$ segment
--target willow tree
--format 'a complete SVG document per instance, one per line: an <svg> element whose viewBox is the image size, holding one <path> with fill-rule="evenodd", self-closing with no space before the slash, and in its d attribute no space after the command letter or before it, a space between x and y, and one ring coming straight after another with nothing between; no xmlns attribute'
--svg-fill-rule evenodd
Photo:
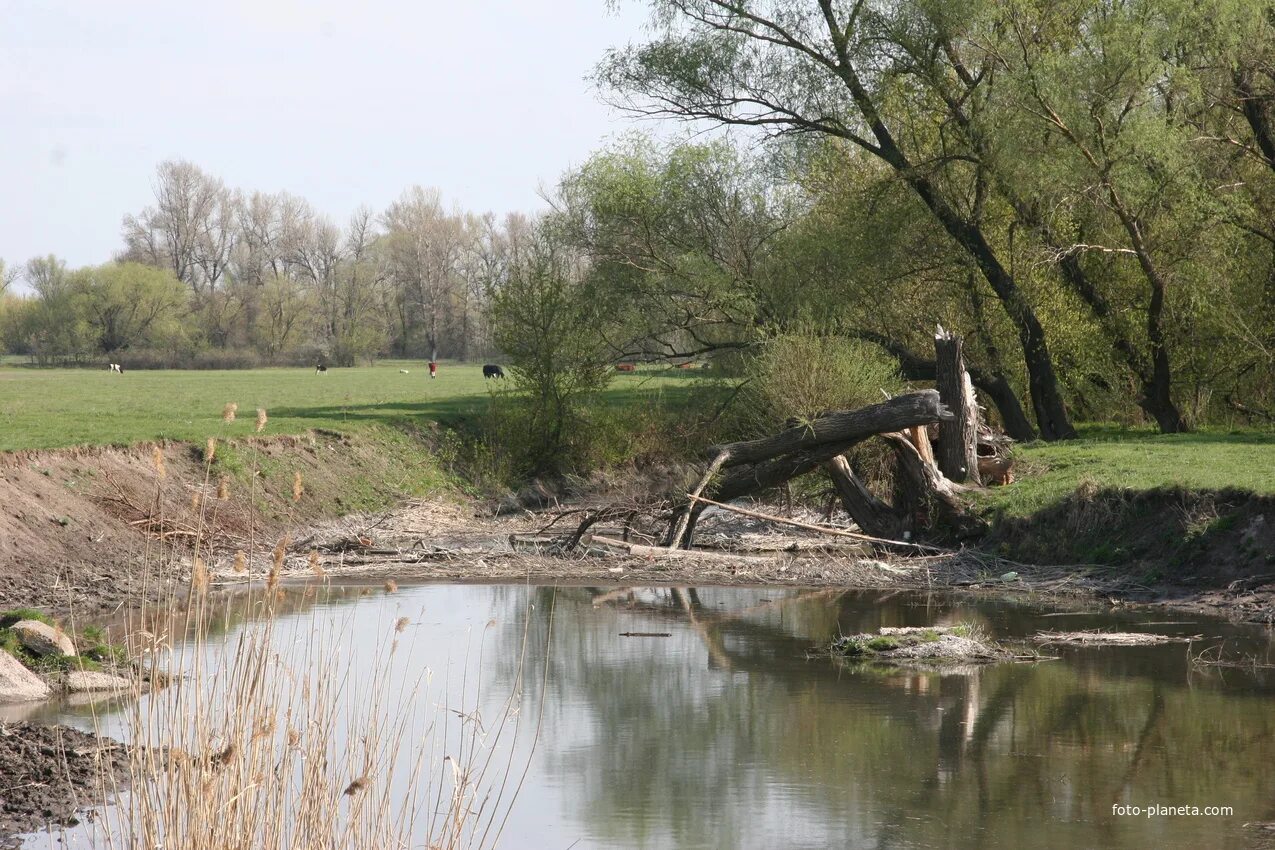
<svg viewBox="0 0 1275 850"><path fill-rule="evenodd" d="M590 273L610 314L620 319L611 343L617 358L680 359L745 347L754 340L758 327L773 321L775 311L760 278L775 240L788 224L779 190L762 176L762 169L728 144L680 144L666 149L634 136L613 148L595 154L581 167L563 176L556 199L556 229L590 258Z"/></svg>
<svg viewBox="0 0 1275 850"><path fill-rule="evenodd" d="M1046 440L1074 437L1042 323L970 200L968 172L979 156L967 146L945 147L945 138L932 132L912 132L942 123L942 115L916 115L914 101L897 95L901 79L894 65L918 38L943 49L939 34L925 31L925 15L900 15L900 4L825 0L652 0L656 36L651 42L611 52L598 67L597 78L615 97L617 105L641 114L759 129L772 135L830 137L845 141L887 165L915 194L935 221L973 263L992 290L1017 332L1040 433Z"/></svg>

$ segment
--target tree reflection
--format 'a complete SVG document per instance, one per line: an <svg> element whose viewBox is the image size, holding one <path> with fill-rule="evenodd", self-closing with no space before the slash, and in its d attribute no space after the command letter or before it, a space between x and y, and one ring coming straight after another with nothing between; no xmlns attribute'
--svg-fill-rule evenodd
<svg viewBox="0 0 1275 850"><path fill-rule="evenodd" d="M1275 748L1275 719L1265 698L1211 687L1186 687L1180 648L1176 662L1159 648L1107 651L1069 660L968 669L955 673L896 671L839 665L809 652L838 633L975 616L1006 623L1003 612L930 603L912 597L820 591L659 588L534 588L505 597L510 608L530 602L530 647L544 647L552 609L553 633L547 664L543 771L562 787L565 813L593 843L617 846L739 847L862 846L1072 847L1077 846L1226 846L1243 842L1242 822L1268 818L1270 802L1264 783ZM1234 806L1234 819L1115 819L1110 808L1114 802ZM504 630L502 657L515 658L523 637L521 625ZM668 638L620 638L624 632L671 632Z"/></svg>

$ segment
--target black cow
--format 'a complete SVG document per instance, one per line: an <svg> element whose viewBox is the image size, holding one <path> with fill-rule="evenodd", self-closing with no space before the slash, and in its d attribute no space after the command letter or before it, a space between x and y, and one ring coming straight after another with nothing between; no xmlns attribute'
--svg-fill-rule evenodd
<svg viewBox="0 0 1275 850"><path fill-rule="evenodd" d="M327 366L321 363L316 366L316 374L325 374L328 370Z"/></svg>
<svg viewBox="0 0 1275 850"><path fill-rule="evenodd" d="M493 364L487 364L483 366L484 378L504 378L505 376L501 366Z"/></svg>

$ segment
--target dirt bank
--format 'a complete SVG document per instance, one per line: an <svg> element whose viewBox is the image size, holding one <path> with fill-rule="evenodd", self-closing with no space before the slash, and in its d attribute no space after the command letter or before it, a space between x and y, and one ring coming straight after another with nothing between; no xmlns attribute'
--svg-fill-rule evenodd
<svg viewBox="0 0 1275 850"><path fill-rule="evenodd" d="M91 617L122 602L157 595L189 575L189 551L198 534L203 549L221 553L272 547L282 532L327 518L387 507L407 495L442 488L441 474L429 455L427 441L400 432L370 433L352 439L322 431L303 437L281 437L219 442L210 463L204 462L208 447L181 443L0 453L0 609L25 606ZM299 475L300 499L294 497Z"/></svg>
<svg viewBox="0 0 1275 850"><path fill-rule="evenodd" d="M978 544L920 558L881 557L863 546L710 509L700 525L697 542L707 550L694 557L671 558L604 547L563 556L542 548L510 545L509 536L534 533L553 520L557 509L493 513L492 505L458 497L429 453L430 436L395 433L348 438L329 433L220 443L206 464L206 447L180 444L1 454L0 476L0 609L28 605L87 618L185 583L191 574L189 547L197 530L213 584L229 588L265 580L273 568L272 549L286 534L282 579L313 579L317 573L344 578L463 581L535 580L608 584L760 584L955 589L1131 604L1164 603L1251 620L1270 621L1275 604L1275 500L1238 492L1080 491L1030 518L992 518L993 532ZM622 537L621 529L600 525L590 530L602 537ZM564 517L550 532L569 530L580 516Z"/></svg>
<svg viewBox="0 0 1275 850"><path fill-rule="evenodd" d="M101 803L108 794L121 787L128 774L127 755L121 744L62 726L44 726L21 722L0 725L0 812L0 848L18 847L20 843L13 835L53 827L74 825L77 821L77 812Z"/></svg>
<svg viewBox="0 0 1275 850"><path fill-rule="evenodd" d="M1135 600L1157 599L1183 606L1216 609L1247 619L1271 622L1275 614L1275 499L1240 490L1160 489L1141 491L1081 486L1069 497L1026 518L993 518L993 532L980 544L987 551L1012 560L1046 566L1089 565L1079 568L1120 577L1119 597Z"/></svg>

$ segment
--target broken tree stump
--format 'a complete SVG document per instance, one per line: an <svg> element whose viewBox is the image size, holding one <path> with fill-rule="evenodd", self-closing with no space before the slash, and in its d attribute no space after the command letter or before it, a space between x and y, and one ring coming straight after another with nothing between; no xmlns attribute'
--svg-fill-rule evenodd
<svg viewBox="0 0 1275 850"><path fill-rule="evenodd" d="M951 418L940 422L939 450L937 460L939 469L947 479L957 483L980 484L977 453L978 409L973 386L964 364L961 338L939 326L935 335L936 369L936 383L942 403L952 414Z"/></svg>

